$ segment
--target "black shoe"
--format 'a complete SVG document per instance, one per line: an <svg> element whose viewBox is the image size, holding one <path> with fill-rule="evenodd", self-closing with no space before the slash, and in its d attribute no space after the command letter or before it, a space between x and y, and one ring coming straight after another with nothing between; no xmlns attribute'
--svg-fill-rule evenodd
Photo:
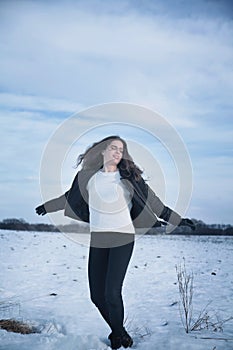
<svg viewBox="0 0 233 350"><path fill-rule="evenodd" d="M112 332L108 337L108 339L110 339L111 344L111 348L114 349L119 349L121 347L122 343L121 344L122 338L122 337L118 335L114 335Z"/></svg>
<svg viewBox="0 0 233 350"><path fill-rule="evenodd" d="M113 346L112 349L117 349L122 345L126 348L131 347L133 344L133 340L124 328L121 336L114 336L113 333L109 334L108 338L111 342L111 345L116 345L114 344L116 338L118 343L119 339L119 337L121 341L121 345L115 348Z"/></svg>
<svg viewBox="0 0 233 350"><path fill-rule="evenodd" d="M133 345L133 340L124 328L124 329L121 341L122 344L125 348L130 347Z"/></svg>

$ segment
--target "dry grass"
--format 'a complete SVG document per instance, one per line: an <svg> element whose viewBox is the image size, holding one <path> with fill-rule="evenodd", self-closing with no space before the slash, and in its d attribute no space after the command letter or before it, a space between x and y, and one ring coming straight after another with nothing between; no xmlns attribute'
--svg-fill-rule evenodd
<svg viewBox="0 0 233 350"><path fill-rule="evenodd" d="M192 272L191 274L187 273L185 262L184 258L183 265L183 266L176 267L179 291L181 306L180 310L180 314L183 326L184 326L186 333L189 333L191 325L192 320L193 308L193 281L194 277Z"/></svg>
<svg viewBox="0 0 233 350"><path fill-rule="evenodd" d="M36 331L34 327L29 326L29 325L19 321L17 321L13 319L9 319L5 320L4 319L0 320L0 328L5 330L9 332L13 332L17 333L26 334L36 333Z"/></svg>
<svg viewBox="0 0 233 350"><path fill-rule="evenodd" d="M193 273L188 273L186 269L185 260L183 258L183 266L176 266L176 268L178 283L180 299L180 314L181 320L187 334L191 331L199 331L205 329L211 330L215 332L219 331L222 332L223 330L223 324L233 319L233 315L225 319L221 319L216 313L212 315L208 309L210 302L201 310L195 320L193 318L193 296L194 292L193 279L194 281Z"/></svg>

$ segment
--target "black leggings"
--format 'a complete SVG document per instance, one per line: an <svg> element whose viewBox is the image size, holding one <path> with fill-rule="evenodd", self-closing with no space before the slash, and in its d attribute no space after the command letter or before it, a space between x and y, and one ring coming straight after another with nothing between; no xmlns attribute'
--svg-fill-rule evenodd
<svg viewBox="0 0 233 350"><path fill-rule="evenodd" d="M88 272L91 301L96 305L105 321L107 322L114 334L121 334L123 329L124 313L124 309L121 291L126 271L133 251L134 243L134 239L132 234L105 232L91 232L91 242L89 254ZM109 243L119 243L119 238L125 244L111 247ZM103 242L107 244L105 248L99 247L97 243L101 241L101 246L103 246Z"/></svg>

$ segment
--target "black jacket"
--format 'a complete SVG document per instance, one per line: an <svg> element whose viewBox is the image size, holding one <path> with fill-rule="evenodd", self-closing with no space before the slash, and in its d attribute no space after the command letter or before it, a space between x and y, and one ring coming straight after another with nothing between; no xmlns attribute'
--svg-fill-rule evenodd
<svg viewBox="0 0 233 350"><path fill-rule="evenodd" d="M146 183L142 176L138 182L132 177L125 177L120 170L121 180L126 187L130 192L132 200L132 207L130 213L135 228L150 228L154 226L160 226L159 218L174 225L178 225L180 223L181 219L180 215L163 204L150 187ZM64 215L80 221L89 222L88 192L86 188L89 179L93 176L96 171L90 170L81 170L76 175L69 191L57 198L50 200L44 204L46 212L52 212L60 210L64 210Z"/></svg>

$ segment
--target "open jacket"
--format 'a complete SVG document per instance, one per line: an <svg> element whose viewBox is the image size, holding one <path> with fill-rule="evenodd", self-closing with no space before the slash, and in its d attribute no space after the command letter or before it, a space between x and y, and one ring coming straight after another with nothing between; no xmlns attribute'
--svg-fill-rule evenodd
<svg viewBox="0 0 233 350"><path fill-rule="evenodd" d="M132 206L130 212L131 217L135 228L149 228L161 225L158 218L177 226L181 220L181 216L171 209L163 204L150 187L146 183L142 176L138 182L132 176L128 177L123 175L120 169L121 180L131 194L131 198ZM86 187L89 180L95 173L97 171L81 169L77 174L74 179L70 189L61 196L57 198L50 200L44 204L47 213L60 210L64 210L64 215L80 221L89 222L89 216L88 193Z"/></svg>

